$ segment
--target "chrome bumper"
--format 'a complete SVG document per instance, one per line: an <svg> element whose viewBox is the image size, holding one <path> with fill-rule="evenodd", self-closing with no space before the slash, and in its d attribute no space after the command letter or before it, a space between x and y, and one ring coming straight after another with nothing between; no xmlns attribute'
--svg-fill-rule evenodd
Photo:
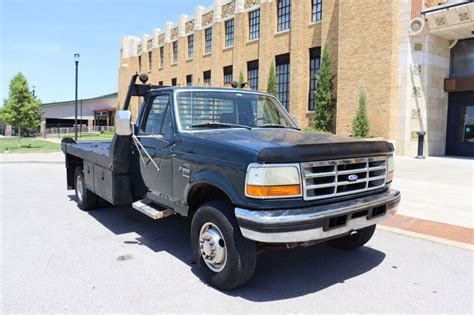
<svg viewBox="0 0 474 315"><path fill-rule="evenodd" d="M243 237L256 241L270 243L282 243L305 242L330 238L343 235L362 228L373 225L396 212L401 196L399 191L391 189L384 192L351 200L318 206L305 208L259 211L235 208L235 212Z"/></svg>

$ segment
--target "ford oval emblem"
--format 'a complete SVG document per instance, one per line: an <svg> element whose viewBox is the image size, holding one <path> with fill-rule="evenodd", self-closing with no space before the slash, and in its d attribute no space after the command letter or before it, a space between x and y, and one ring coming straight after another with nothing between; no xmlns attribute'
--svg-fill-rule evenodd
<svg viewBox="0 0 474 315"><path fill-rule="evenodd" d="M351 182L353 182L357 180L358 180L359 177L357 176L359 175L353 174L348 176L348 180Z"/></svg>

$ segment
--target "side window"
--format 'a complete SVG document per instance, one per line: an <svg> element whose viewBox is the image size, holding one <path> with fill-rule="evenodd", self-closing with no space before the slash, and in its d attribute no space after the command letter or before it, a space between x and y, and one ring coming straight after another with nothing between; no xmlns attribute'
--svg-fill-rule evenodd
<svg viewBox="0 0 474 315"><path fill-rule="evenodd" d="M165 138L169 137L173 135L173 126L171 112L171 106L168 106L168 107L165 113L163 122L161 130L161 134L163 134Z"/></svg>
<svg viewBox="0 0 474 315"><path fill-rule="evenodd" d="M170 98L166 93L165 95L160 95L155 97L152 103L145 119L145 124L142 128L145 134L153 135L154 134L160 134L162 123L165 116L165 110L170 106L168 106Z"/></svg>

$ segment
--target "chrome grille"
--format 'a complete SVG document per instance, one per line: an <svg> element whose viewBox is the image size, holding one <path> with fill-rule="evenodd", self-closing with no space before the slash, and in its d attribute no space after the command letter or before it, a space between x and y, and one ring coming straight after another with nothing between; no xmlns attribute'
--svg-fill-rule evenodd
<svg viewBox="0 0 474 315"><path fill-rule="evenodd" d="M373 190L386 186L387 166L387 156L372 157L347 159L320 161L310 162L301 164L303 183L304 200L314 200L346 195L358 193Z"/></svg>

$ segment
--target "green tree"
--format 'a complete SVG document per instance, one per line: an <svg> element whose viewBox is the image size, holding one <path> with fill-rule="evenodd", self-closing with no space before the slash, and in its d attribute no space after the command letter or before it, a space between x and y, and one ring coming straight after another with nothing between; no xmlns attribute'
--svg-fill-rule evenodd
<svg viewBox="0 0 474 315"><path fill-rule="evenodd" d="M359 105L357 113L353 121L352 125L353 133L355 137L360 137L364 138L369 136L369 128L370 130L368 115L366 105L366 94L364 88L361 86L359 93Z"/></svg>
<svg viewBox="0 0 474 315"><path fill-rule="evenodd" d="M269 93L275 96L276 98L277 94L277 89L276 76L275 67L273 63L272 63L270 68L268 81L267 86L267 93Z"/></svg>
<svg viewBox="0 0 474 315"><path fill-rule="evenodd" d="M24 75L20 72L10 81L9 90L9 97L4 100L4 105L0 111L0 120L1 120L11 125L16 127L18 137L17 142L18 147L20 147L21 130L30 130L39 126L40 122L40 108L41 104L40 100L33 96L29 89L27 81Z"/></svg>
<svg viewBox="0 0 474 315"><path fill-rule="evenodd" d="M239 76L239 83L238 81L239 85L239 88L242 88L244 83L244 77L242 71L240 71Z"/></svg>
<svg viewBox="0 0 474 315"><path fill-rule="evenodd" d="M317 82L317 85L315 93L315 112L314 125L317 130L328 132L331 128L333 118L334 106L334 100L333 96L334 94L333 75L331 71L331 65L327 45L324 47L319 72L316 78Z"/></svg>

